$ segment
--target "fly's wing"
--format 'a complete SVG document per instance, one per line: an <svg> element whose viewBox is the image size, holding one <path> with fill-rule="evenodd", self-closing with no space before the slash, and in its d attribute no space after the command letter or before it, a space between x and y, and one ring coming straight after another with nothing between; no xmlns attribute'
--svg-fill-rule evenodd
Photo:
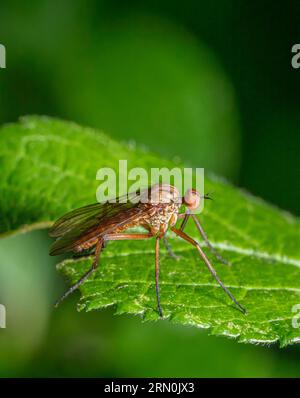
<svg viewBox="0 0 300 398"><path fill-rule="evenodd" d="M49 231L49 235L52 237L58 237L62 236L71 230L81 225L86 222L90 219L97 219L97 222L100 222L101 220L114 215L121 211L132 207L129 202L134 203L136 202L136 198L138 198L139 192L136 193L124 195L116 199L116 203L97 203L85 206L71 211L60 218L53 224Z"/></svg>
<svg viewBox="0 0 300 398"><path fill-rule="evenodd" d="M64 235L71 230L81 225L86 222L90 219L100 219L106 215L109 211L107 204L96 203L89 205L71 211L60 218L53 224L49 231L49 235L52 237L60 237Z"/></svg>
<svg viewBox="0 0 300 398"><path fill-rule="evenodd" d="M143 212L144 207L139 206L139 202L133 204L131 200L126 203L120 203L120 197L116 203L104 203L106 204L97 203L79 208L68 213L55 222L49 232L50 236L58 238L50 248L50 255L55 255L74 250L79 243L86 241L92 238L96 235L101 237L101 234L112 232L116 228L124 224L133 220Z"/></svg>

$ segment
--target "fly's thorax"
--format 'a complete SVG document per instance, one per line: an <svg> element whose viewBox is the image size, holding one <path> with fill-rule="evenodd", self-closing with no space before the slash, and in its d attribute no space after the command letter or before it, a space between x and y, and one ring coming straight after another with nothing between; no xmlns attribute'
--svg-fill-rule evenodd
<svg viewBox="0 0 300 398"><path fill-rule="evenodd" d="M146 224L148 224L153 234L156 234L161 231L166 231L170 225L172 226L176 223L180 206L179 204L175 203L159 203L161 204L151 206L147 215L144 220Z"/></svg>
<svg viewBox="0 0 300 398"><path fill-rule="evenodd" d="M177 188L171 185L167 184L154 184L149 188L143 191L140 196L140 201L143 203L149 203L153 205L164 204L181 203L181 197Z"/></svg>

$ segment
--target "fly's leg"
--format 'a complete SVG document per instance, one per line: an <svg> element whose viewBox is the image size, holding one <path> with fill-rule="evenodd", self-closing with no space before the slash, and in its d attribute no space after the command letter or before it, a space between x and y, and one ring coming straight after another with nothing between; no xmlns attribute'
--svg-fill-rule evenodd
<svg viewBox="0 0 300 398"><path fill-rule="evenodd" d="M55 307L58 307L61 302L72 293L82 285L86 280L97 268L101 251L105 247L105 243L109 240L113 240L136 239L146 239L152 237L152 234L108 234L103 238L99 239L96 245L95 256L91 267L74 285L69 288L59 300L55 303Z"/></svg>
<svg viewBox="0 0 300 398"><path fill-rule="evenodd" d="M78 281L78 282L71 287L57 302L54 307L56 307L68 296L74 291L96 270L98 263L99 257L105 241L128 240L143 240L148 239L153 237L153 235L150 231L149 233L139 234L141 233L124 233L108 234L101 238L97 243L96 247L95 256L91 269L84 274ZM159 283L159 239L161 238L156 238L156 243L155 260L156 258L155 267L155 273L156 291L157 303L158 311L161 318L162 316L162 311L160 303L159 288L158 281Z"/></svg>
<svg viewBox="0 0 300 398"><path fill-rule="evenodd" d="M100 255L103 245L103 239L99 239L96 245L95 254L95 256L91 267L75 284L71 286L55 304L55 307L58 307L60 303L78 288L82 285L85 281L96 269L98 265Z"/></svg>
<svg viewBox="0 0 300 398"><path fill-rule="evenodd" d="M227 265L229 265L228 261L221 256L215 249L209 241L207 236L198 219L193 213L191 216L197 228L205 242L212 254L220 261L224 264Z"/></svg>
<svg viewBox="0 0 300 398"><path fill-rule="evenodd" d="M149 232L150 233L124 233L108 234L104 236L104 241L126 240L144 240L153 237L153 234Z"/></svg>
<svg viewBox="0 0 300 398"><path fill-rule="evenodd" d="M181 258L175 254L170 245L167 239L166 235L164 235L163 238L163 242L170 257L178 261Z"/></svg>
<svg viewBox="0 0 300 398"><path fill-rule="evenodd" d="M73 254L73 258L76 259L88 257L93 256L91 255L95 254L95 247L94 247L92 248L91 248L76 252ZM104 249L104 244L103 247Z"/></svg>
<svg viewBox="0 0 300 398"><path fill-rule="evenodd" d="M162 319L163 315L163 314L160 302L159 280L160 262L159 253L159 249L160 237L156 237L155 254L155 281L156 291L157 307L159 314Z"/></svg>
<svg viewBox="0 0 300 398"><path fill-rule="evenodd" d="M167 239L166 234L164 234L162 238L164 244L169 256L175 260L178 261L180 260L180 257L177 255L176 255L172 249L172 248ZM150 229L148 225L146 224L142 226L150 232Z"/></svg>
<svg viewBox="0 0 300 398"><path fill-rule="evenodd" d="M178 218L183 218L183 220L180 226L180 230L183 231L185 227L190 216L190 213L187 209L186 213L180 214L179 213Z"/></svg>
<svg viewBox="0 0 300 398"><path fill-rule="evenodd" d="M180 213L179 218L183 218L182 225L181 223L180 230L183 231L190 216L192 218L197 228L205 242L207 246L213 255L221 262L226 265L229 265L228 261L221 256L212 245L208 239L208 238L205 232L198 219L195 215L188 212L182 214L181 215Z"/></svg>
<svg viewBox="0 0 300 398"><path fill-rule="evenodd" d="M156 237L155 256L155 280L156 292L157 306L158 312L161 318L163 317L163 314L160 302L159 283L159 270L160 266L159 261L159 247L160 237ZM153 234L150 232L147 234L130 233L110 234L106 235L104 239L107 240L136 240L152 238Z"/></svg>
<svg viewBox="0 0 300 398"><path fill-rule="evenodd" d="M247 313L246 309L239 303L223 283L218 276L215 270L202 250L198 243L188 235L179 229L172 227L171 226L171 230L180 237L188 242L194 246L195 246L204 262L210 272L221 287L225 292L237 306L245 315Z"/></svg>

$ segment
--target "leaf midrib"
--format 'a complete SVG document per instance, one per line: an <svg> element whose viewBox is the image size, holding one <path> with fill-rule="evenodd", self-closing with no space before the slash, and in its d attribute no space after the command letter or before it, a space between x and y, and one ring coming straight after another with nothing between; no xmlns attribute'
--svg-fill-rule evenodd
<svg viewBox="0 0 300 398"><path fill-rule="evenodd" d="M278 254L272 255L266 252L253 251L252 249L245 248L241 248L233 245L229 245L223 242L211 242L214 247L219 249L237 254L252 256L260 259L267 260L271 262L276 263L280 262L287 265L293 265L300 268L300 260L299 260L285 256L284 257ZM124 251L116 253L105 253L105 258L124 257L133 255L154 254L154 250L147 250L133 250L129 252L124 252ZM193 248L189 248L177 247L175 252L182 253L189 252L196 250ZM207 245L203 242L198 242L201 247L207 248ZM66 261L76 262L80 262L80 259L71 259ZM169 236L168 239L175 241L175 239ZM193 237L193 239L197 240L197 237Z"/></svg>
<svg viewBox="0 0 300 398"><path fill-rule="evenodd" d="M127 284L127 285L142 284L155 285L155 281L141 280L132 279L128 280L120 280L116 281L112 279L101 278L101 280L97 280L91 279L85 281L85 285L92 284L96 282L106 283L113 284L117 283L118 285ZM252 286L234 285L226 284L226 287L230 289L243 289L248 291L257 290L263 290L270 291L275 290L292 291L300 294L300 288L281 287L261 286L254 287L256 286ZM205 287L222 288L218 284L212 283L202 283L172 282L160 281L160 285L170 286L174 286L176 288L183 286L196 287ZM99 293L95 292L92 296L96 295L100 295L103 293ZM85 295L85 298L89 297L91 295ZM77 273L73 273L74 275Z"/></svg>

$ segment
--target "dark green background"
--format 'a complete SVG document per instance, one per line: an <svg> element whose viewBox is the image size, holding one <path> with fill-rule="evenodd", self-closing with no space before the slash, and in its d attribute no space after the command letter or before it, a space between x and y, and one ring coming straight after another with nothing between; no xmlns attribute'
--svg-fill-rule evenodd
<svg viewBox="0 0 300 398"><path fill-rule="evenodd" d="M0 69L0 123L14 121L21 115L34 113L57 116L100 128L120 140L130 140L169 157L180 157L188 164L212 170L278 206L299 215L300 211L299 173L300 117L300 70L291 68L291 46L300 42L300 5L298 1L273 2L268 0L251 2L222 0L212 2L192 1L94 1L2 1L0 7L0 42L7 48L7 69ZM284 349L241 345L223 338L208 337L206 331L172 326L164 322L143 325L139 319L112 316L111 310L91 314L77 313L75 309L75 296L55 312L51 305L63 290L63 282L55 270L55 261L47 256L50 241L44 231L0 240L0 302L7 306L7 329L0 331L0 376L284 376L300 376L299 351L297 346Z"/></svg>

